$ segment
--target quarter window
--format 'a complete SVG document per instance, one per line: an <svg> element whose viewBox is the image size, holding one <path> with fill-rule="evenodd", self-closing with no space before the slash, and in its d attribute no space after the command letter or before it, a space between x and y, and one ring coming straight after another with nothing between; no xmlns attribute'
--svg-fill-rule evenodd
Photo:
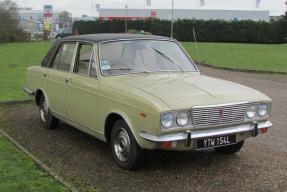
<svg viewBox="0 0 287 192"><path fill-rule="evenodd" d="M72 62L74 52L76 45L75 43L64 43L61 50L61 53L58 66L58 69L66 71L70 71L70 67Z"/></svg>
<svg viewBox="0 0 287 192"><path fill-rule="evenodd" d="M61 47L60 47L57 52L51 64L50 63L50 68L52 68L56 69L58 65L59 60L61 52Z"/></svg>

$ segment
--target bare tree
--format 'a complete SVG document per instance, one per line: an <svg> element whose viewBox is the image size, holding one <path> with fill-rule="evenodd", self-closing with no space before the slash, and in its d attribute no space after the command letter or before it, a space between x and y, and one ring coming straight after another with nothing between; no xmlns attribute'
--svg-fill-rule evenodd
<svg viewBox="0 0 287 192"><path fill-rule="evenodd" d="M69 28L71 27L72 19L69 12L65 11L64 11L60 13L59 14L59 22L62 23L64 29L65 28Z"/></svg>
<svg viewBox="0 0 287 192"><path fill-rule="evenodd" d="M9 0L4 0L6 1L0 1L0 43L3 42L7 42L16 41L22 39L24 36L24 34L22 30L19 26L19 17L17 13L17 4Z"/></svg>

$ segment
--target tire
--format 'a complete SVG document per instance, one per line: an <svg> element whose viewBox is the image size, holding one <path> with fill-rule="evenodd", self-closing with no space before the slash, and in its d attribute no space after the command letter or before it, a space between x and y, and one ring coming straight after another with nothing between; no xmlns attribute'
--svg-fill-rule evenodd
<svg viewBox="0 0 287 192"><path fill-rule="evenodd" d="M59 120L52 115L50 110L49 109L48 103L46 97L42 94L40 98L39 107L39 111L40 119L44 128L49 129L55 129L59 122Z"/></svg>
<svg viewBox="0 0 287 192"><path fill-rule="evenodd" d="M133 170L139 168L142 162L143 156L143 151L137 143L129 127L126 122L122 120L118 120L114 125L112 130L111 133L110 145L112 152L113 157L118 166L126 170Z"/></svg>
<svg viewBox="0 0 287 192"><path fill-rule="evenodd" d="M239 142L235 144L226 146L220 147L215 148L215 151L223 154L233 154L240 151L240 150L243 146L244 145L244 141L240 141L242 142Z"/></svg>

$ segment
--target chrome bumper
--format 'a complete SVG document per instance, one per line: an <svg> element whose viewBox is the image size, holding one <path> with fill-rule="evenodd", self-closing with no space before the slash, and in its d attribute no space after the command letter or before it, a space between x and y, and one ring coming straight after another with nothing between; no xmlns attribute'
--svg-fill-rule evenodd
<svg viewBox="0 0 287 192"><path fill-rule="evenodd" d="M164 135L159 136L157 135L152 135L144 132L140 132L140 136L145 139L149 141L156 142L177 141L182 140L189 140L202 138L225 135L233 134L245 132L252 131L252 135L255 136L258 134L260 129L272 127L272 123L270 121L267 121L263 122L257 123L242 125L240 125L229 127L219 129L211 130L194 131L194 133L192 130L174 134Z"/></svg>
<svg viewBox="0 0 287 192"><path fill-rule="evenodd" d="M30 95L34 95L34 91L33 91L26 87L23 88L23 89L26 93Z"/></svg>

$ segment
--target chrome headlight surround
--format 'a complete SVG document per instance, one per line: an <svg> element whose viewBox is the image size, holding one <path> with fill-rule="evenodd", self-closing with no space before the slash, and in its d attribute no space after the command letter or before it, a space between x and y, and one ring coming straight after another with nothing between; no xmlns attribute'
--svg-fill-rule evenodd
<svg viewBox="0 0 287 192"><path fill-rule="evenodd" d="M259 120L268 118L269 114L271 110L271 103L267 103L261 102L263 103L251 103L247 105L245 116L245 120Z"/></svg>
<svg viewBox="0 0 287 192"><path fill-rule="evenodd" d="M163 130L167 130L179 128L184 128L191 127L192 125L191 116L191 112L188 110L179 110L181 111L177 111L163 112L160 117L161 129Z"/></svg>
<svg viewBox="0 0 287 192"><path fill-rule="evenodd" d="M267 116L269 111L268 110L268 105L266 104L261 104L258 106L257 113L259 117L263 117Z"/></svg>
<svg viewBox="0 0 287 192"><path fill-rule="evenodd" d="M181 126L179 127L183 127L185 126L189 123L190 119L190 116L188 112L179 112L176 117L176 121L177 125Z"/></svg>
<svg viewBox="0 0 287 192"><path fill-rule="evenodd" d="M172 127L174 123L175 119L174 114L170 112L165 112L167 113L163 113L161 116L161 125L164 129L168 129Z"/></svg>
<svg viewBox="0 0 287 192"><path fill-rule="evenodd" d="M257 106L255 105L248 105L246 109L246 117L250 119L256 118L255 117L257 112Z"/></svg>

